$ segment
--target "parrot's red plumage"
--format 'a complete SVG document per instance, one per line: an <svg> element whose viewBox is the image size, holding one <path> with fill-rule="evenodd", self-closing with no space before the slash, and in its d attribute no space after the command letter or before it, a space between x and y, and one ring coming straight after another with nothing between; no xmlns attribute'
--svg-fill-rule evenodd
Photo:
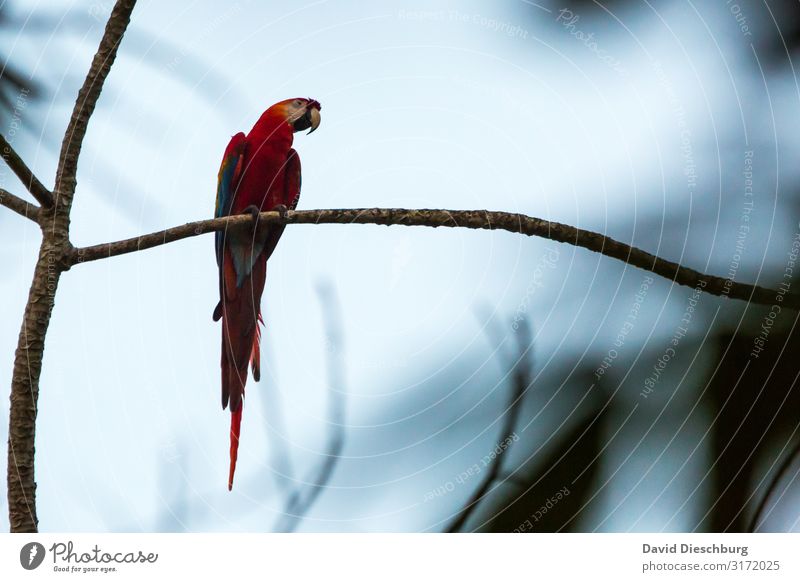
<svg viewBox="0 0 800 582"><path fill-rule="evenodd" d="M294 209L299 199L301 176L299 156L292 148L293 132L308 129L313 132L320 123L320 105L316 100L298 98L279 102L266 110L247 136L242 133L235 134L227 146L219 172L216 208L216 217L245 213L253 214L254 226L250 231L218 232L216 238L216 253L219 270L219 286L220 300L213 314L214 321L222 319L222 347L221 360L222 406L231 408L229 491L232 487L237 458L248 363L257 382L260 378L260 324L264 324L260 312L260 303L265 283L267 262L283 232L283 226L257 226L257 213L262 211Z"/></svg>

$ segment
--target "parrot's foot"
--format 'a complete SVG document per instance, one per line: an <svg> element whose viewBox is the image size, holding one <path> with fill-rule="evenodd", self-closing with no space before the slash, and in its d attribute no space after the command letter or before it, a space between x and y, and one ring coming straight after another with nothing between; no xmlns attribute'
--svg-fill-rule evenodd
<svg viewBox="0 0 800 582"><path fill-rule="evenodd" d="M288 210L285 204L278 204L271 210L278 212L280 217L283 221L285 221L287 216Z"/></svg>
<svg viewBox="0 0 800 582"><path fill-rule="evenodd" d="M249 205L243 210L241 214L249 214L252 218L254 222L257 222L260 212L261 212L259 207L254 205Z"/></svg>
<svg viewBox="0 0 800 582"><path fill-rule="evenodd" d="M245 215L249 214L252 218L253 222L253 232L255 233L258 225L260 212L261 212L260 208L254 205L250 205L243 209L241 214L245 214Z"/></svg>

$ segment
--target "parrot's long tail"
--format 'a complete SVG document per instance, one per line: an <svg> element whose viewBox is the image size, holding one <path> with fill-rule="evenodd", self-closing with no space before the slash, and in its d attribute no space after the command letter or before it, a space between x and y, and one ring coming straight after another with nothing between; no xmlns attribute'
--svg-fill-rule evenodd
<svg viewBox="0 0 800 582"><path fill-rule="evenodd" d="M228 491L232 490L234 476L238 454L238 448L240 435L241 423L243 407L240 407L238 411L231 413L230 444L230 463L228 485Z"/></svg>
<svg viewBox="0 0 800 582"><path fill-rule="evenodd" d="M244 380L247 374L246 364L243 370L233 370L233 378L231 378L231 371L227 369L228 375L227 387L236 382L242 382L241 392L242 398L237 409L233 410L233 403L231 407L230 448L230 461L228 485L228 491L232 490L233 480L238 456L238 452L241 430L241 424L244 401ZM252 345L250 359L255 382L260 380L260 349L261 329L257 323ZM260 311L257 317L259 324L263 325L263 321ZM226 368L225 363L223 366L223 373L225 376Z"/></svg>
<svg viewBox="0 0 800 582"><path fill-rule="evenodd" d="M248 369L248 363L252 366L254 378L257 382L260 378L260 332L259 325L262 321L259 307L266 275L266 258L262 256L256 259L250 274L237 286L233 278L226 278L224 290L222 314L222 350L221 359L222 401L223 409L229 406L231 413L230 442L230 463L228 483L228 490L232 488L238 453L241 431L241 424ZM231 264L226 262L224 266Z"/></svg>

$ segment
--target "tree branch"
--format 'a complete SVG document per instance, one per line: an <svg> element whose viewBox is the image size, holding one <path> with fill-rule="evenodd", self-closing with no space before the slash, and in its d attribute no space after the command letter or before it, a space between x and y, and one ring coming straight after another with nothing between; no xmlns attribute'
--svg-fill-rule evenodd
<svg viewBox="0 0 800 582"><path fill-rule="evenodd" d="M38 223L39 212L39 208L3 189L0 189L0 205L4 206L20 215L33 221Z"/></svg>
<svg viewBox="0 0 800 582"><path fill-rule="evenodd" d="M594 232L521 214L481 210L450 210L361 208L347 209L288 211L284 221L277 212L262 212L258 219L265 224L362 224L468 228L473 229L501 230L530 236L536 236L588 249L658 275L681 285L700 288L709 294L743 300L757 304L772 305L780 301L783 307L800 309L800 294L781 295L778 291L705 274ZM248 214L193 222L138 237L73 250L67 262L71 265L143 250L202 234L252 225L252 220Z"/></svg>
<svg viewBox="0 0 800 582"><path fill-rule="evenodd" d="M0 150L2 150L2 157L6 163L21 181L26 188L41 205L48 208L53 206L53 200L52 193L41 183L16 152L4 136L0 135Z"/></svg>
<svg viewBox="0 0 800 582"><path fill-rule="evenodd" d="M66 207L67 213L71 206L76 184L77 165L83 141L88 127L88 123L94 111L106 78L115 60L119 44L130 21L130 17L136 0L118 0L113 8L100 43L84 82L78 94L68 126L63 139L56 176L56 194L58 204Z"/></svg>
<svg viewBox="0 0 800 582"><path fill-rule="evenodd" d="M8 509L11 532L35 532L38 528L35 492L35 437L40 377L46 336L61 274L69 266L66 261L72 249L69 239L69 216L75 189L78 158L87 126L129 20L135 2L131 0L118 0L113 9L98 49L77 99L62 145L55 183L56 200L39 210L43 237L19 335L13 369L10 400L7 478ZM29 172L20 159L9 156L11 167L23 168Z"/></svg>
<svg viewBox="0 0 800 582"><path fill-rule="evenodd" d="M500 476L505 452L508 450L515 434L514 430L517 423L526 391L532 384L531 372L532 368L528 358L531 348L531 340L526 319L519 322L517 341L517 351L514 357L507 357L512 379L512 388L509 398L507 407L504 412L505 416L498 443L501 448L491 462L489 468L480 484L466 503L458 512L446 530L449 533L461 532L470 517L489 493L493 490L492 486ZM496 351L502 347L503 339L498 342Z"/></svg>

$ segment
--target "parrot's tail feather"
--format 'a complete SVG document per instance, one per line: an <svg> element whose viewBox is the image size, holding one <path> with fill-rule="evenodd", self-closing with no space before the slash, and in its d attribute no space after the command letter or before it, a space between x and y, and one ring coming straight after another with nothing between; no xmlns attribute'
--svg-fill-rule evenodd
<svg viewBox="0 0 800 582"><path fill-rule="evenodd" d="M232 488L238 453L243 406L240 406L237 411L231 413L230 444L230 463L228 485L228 491L232 490Z"/></svg>
<svg viewBox="0 0 800 582"><path fill-rule="evenodd" d="M260 310L257 317L256 331L252 347L251 358L251 365L253 377L256 382L260 381L260 351L261 335L262 331L260 327L264 325L262 314L261 316Z"/></svg>
<svg viewBox="0 0 800 582"><path fill-rule="evenodd" d="M238 286L234 277L233 256L226 250L222 260L225 277L223 284L222 310L222 351L221 358L222 402L223 408L227 405L231 412L229 489L231 489L236 465L243 404L248 373L248 365L252 365L254 377L258 380L260 373L260 335L259 324L261 320L259 306L264 287L266 271L266 260L262 253L252 264L252 272L244 277Z"/></svg>

